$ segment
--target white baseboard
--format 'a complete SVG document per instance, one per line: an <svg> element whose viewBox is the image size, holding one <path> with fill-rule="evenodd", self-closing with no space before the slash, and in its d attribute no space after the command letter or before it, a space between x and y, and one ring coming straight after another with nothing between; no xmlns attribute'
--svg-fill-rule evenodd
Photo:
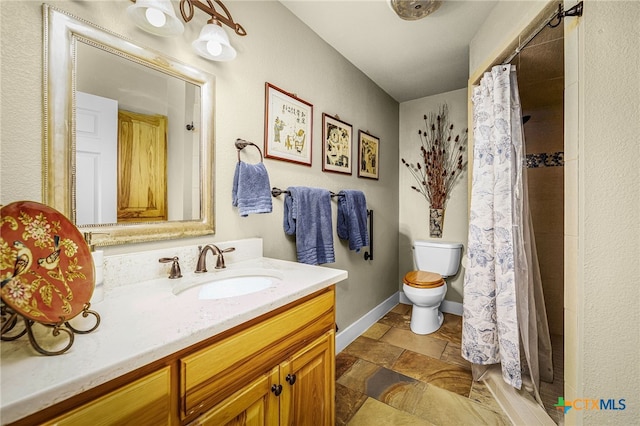
<svg viewBox="0 0 640 426"><path fill-rule="evenodd" d="M463 314L463 304L458 302L454 302L446 300L444 300L441 305L441 311L447 313L454 314L460 316L464 315Z"/></svg>
<svg viewBox="0 0 640 426"><path fill-rule="evenodd" d="M340 353L345 348L399 303L408 304L412 304L403 292L397 292L374 308L359 319L347 327L336 334L336 354ZM462 316L463 310L461 303L444 300L441 305L441 311L444 312Z"/></svg>
<svg viewBox="0 0 640 426"><path fill-rule="evenodd" d="M442 312L454 314L459 316L463 316L463 307L462 303L449 301L448 300L444 300L439 308ZM399 298L399 303L407 304L411 304L411 302L406 296L403 292L399 292L400 297Z"/></svg>
<svg viewBox="0 0 640 426"><path fill-rule="evenodd" d="M358 337L385 315L399 303L399 293L395 293L356 321L343 330L339 330L336 336L336 354L338 354Z"/></svg>

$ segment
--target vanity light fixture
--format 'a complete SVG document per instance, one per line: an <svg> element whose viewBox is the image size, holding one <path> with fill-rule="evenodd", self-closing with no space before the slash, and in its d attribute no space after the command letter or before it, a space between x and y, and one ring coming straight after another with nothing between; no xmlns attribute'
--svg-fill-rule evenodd
<svg viewBox="0 0 640 426"><path fill-rule="evenodd" d="M222 23L233 29L236 34L243 36L247 34L243 26L234 21L230 13L221 0L180 0L180 11L184 21L189 22L193 17L196 8L208 14L210 18L202 29L198 38L192 45L197 54L207 59L219 61L227 61L236 58L236 51L230 44L228 36L222 27ZM129 14L137 25L144 30L157 35L176 35L182 33L184 26L176 16L170 0L130 0L135 3L127 9ZM221 9L223 13L217 12L216 5Z"/></svg>
<svg viewBox="0 0 640 426"><path fill-rule="evenodd" d="M236 58L236 50L230 44L228 36L218 21L215 18L203 27L198 38L191 45L198 55L207 59L219 61L228 61Z"/></svg>
<svg viewBox="0 0 640 426"><path fill-rule="evenodd" d="M127 11L129 16L138 27L150 33L161 36L172 36L182 34L184 30L183 24L176 15L170 0L131 0L135 3L128 7Z"/></svg>

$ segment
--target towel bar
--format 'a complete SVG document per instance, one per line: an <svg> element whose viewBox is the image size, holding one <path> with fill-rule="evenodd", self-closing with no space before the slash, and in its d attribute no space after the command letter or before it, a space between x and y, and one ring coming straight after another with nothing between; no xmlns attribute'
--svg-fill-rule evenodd
<svg viewBox="0 0 640 426"><path fill-rule="evenodd" d="M290 191L284 190L279 189L281 188L273 187L271 191L273 197L277 197L283 194L289 194L290 196ZM332 198L335 197L340 197L345 195L343 194L335 193L330 191L330 195Z"/></svg>
<svg viewBox="0 0 640 426"><path fill-rule="evenodd" d="M291 195L290 191L284 190L282 190L276 187L273 187L271 191L271 193L273 197L277 197L282 194L287 194Z"/></svg>

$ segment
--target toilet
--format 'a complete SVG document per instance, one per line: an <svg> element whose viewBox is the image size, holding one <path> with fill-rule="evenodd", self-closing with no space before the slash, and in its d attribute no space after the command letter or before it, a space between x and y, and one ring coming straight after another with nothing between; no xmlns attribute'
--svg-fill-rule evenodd
<svg viewBox="0 0 640 426"><path fill-rule="evenodd" d="M413 305L410 325L411 331L417 334L429 334L438 330L443 323L443 314L438 310L446 294L447 290L446 278L455 275L458 271L461 258L463 245L459 243L441 242L418 240L413 243L413 253L416 270L408 272L403 279L403 292Z"/></svg>

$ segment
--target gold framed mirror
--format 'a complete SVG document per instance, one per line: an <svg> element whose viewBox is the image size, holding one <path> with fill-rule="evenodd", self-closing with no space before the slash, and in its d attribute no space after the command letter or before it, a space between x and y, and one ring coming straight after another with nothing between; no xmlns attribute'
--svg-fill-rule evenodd
<svg viewBox="0 0 640 426"><path fill-rule="evenodd" d="M214 76L135 43L107 30L45 4L43 8L44 26L44 105L43 196L46 203L66 215L81 231L92 233L92 244L103 246L214 234L214 181L213 158Z"/></svg>

